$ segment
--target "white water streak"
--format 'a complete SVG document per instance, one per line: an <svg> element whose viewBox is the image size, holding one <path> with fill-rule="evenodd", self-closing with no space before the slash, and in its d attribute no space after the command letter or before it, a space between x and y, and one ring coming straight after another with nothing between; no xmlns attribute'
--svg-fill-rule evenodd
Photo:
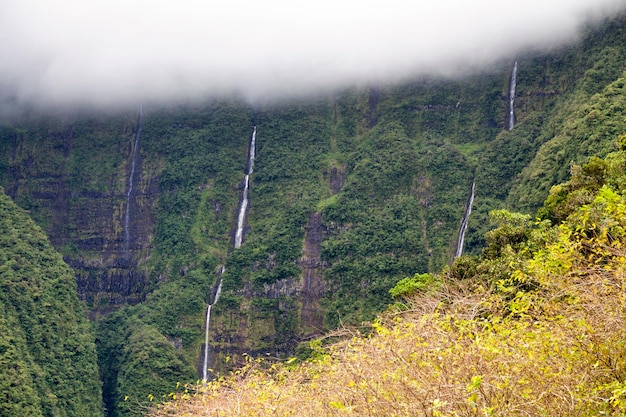
<svg viewBox="0 0 626 417"><path fill-rule="evenodd" d="M518 63L516 60L511 75L510 83L509 96L509 120L508 131L512 130L515 126L516 122L515 109L515 105L516 91L517 79Z"/></svg>
<svg viewBox="0 0 626 417"><path fill-rule="evenodd" d="M245 177L245 182L242 201L238 216L238 220L234 246L236 249L241 247L243 236L243 231L245 220L245 216L249 202L250 175L253 171L255 155L256 139L256 125L254 127L250 143L248 162ZM209 336L211 312L212 307L217 303L221 294L222 286L222 281L221 277L226 268L222 266L219 273L220 277L218 281L218 286L214 296L213 302L207 307L207 311L205 327L205 342L203 368L203 381L207 381L208 376L209 346Z"/></svg>
<svg viewBox="0 0 626 417"><path fill-rule="evenodd" d="M211 311L213 306L218 302L222 289L222 282L223 282L221 277L225 271L225 267L221 266L219 273L218 284L216 292L215 291L213 302L207 307L207 311L205 325L205 345L204 349L203 372L203 381L207 381L208 376L209 358L209 337L210 327Z"/></svg>
<svg viewBox="0 0 626 417"><path fill-rule="evenodd" d="M143 113L143 109L140 104L139 110L136 131L132 149L131 162L131 170L129 178L129 185L127 193L125 217L124 221L125 236L124 249L128 253L130 241L130 209L131 199L134 187L134 180L136 168L137 152L142 129Z"/></svg>
<svg viewBox="0 0 626 417"><path fill-rule="evenodd" d="M242 201L238 217L237 230L236 230L234 246L237 250L241 246L243 238L243 230L245 221L245 217L249 201L250 174L253 172L255 154L256 138L256 127L255 125L252 135L250 143L247 171L244 182L245 182Z"/></svg>
<svg viewBox="0 0 626 417"><path fill-rule="evenodd" d="M467 229L468 222L471 212L473 201L474 200L475 182L472 183L470 196L468 201L464 215L459 232L455 257L456 259L462 255L463 251L465 236Z"/></svg>
<svg viewBox="0 0 626 417"><path fill-rule="evenodd" d="M210 304L207 309L206 319L205 338L204 356L203 367L203 381L207 381L208 375L208 356L209 346L208 341L209 343L209 327L210 323L211 311L213 304Z"/></svg>
<svg viewBox="0 0 626 417"><path fill-rule="evenodd" d="M249 153L249 159L248 174L252 174L255 157L256 148L256 132L257 130L255 125L254 127L251 139Z"/></svg>
<svg viewBox="0 0 626 417"><path fill-rule="evenodd" d="M221 275L224 273L225 269L226 268L222 267L220 272L220 276L217 289L215 295L214 294L214 299L212 305L215 305L218 301L221 294L222 288L222 282Z"/></svg>
<svg viewBox="0 0 626 417"><path fill-rule="evenodd" d="M243 198L238 217L238 222L234 246L236 248L240 248L242 243L243 235L243 230L245 218L245 214L247 209L248 203L249 179L249 175L246 174L245 179L245 184L243 194Z"/></svg>

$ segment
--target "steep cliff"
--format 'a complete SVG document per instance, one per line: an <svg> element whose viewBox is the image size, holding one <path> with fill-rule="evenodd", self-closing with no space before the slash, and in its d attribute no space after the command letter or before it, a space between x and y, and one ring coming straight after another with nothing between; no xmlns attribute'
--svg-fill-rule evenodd
<svg viewBox="0 0 626 417"><path fill-rule="evenodd" d="M130 207L126 205L133 151L133 141L137 126L136 116L131 113L127 115L107 116L61 115L33 116L5 126L1 133L4 152L4 163L8 168L4 173L3 182L9 195L22 207L29 210L35 219L48 232L52 244L63 254L66 261L75 270L79 293L93 311L102 311L143 300L148 286L148 277L143 267L154 230L155 180L156 172L143 165L141 148L137 153L134 189L130 199ZM130 250L125 249L124 215L129 208L132 212Z"/></svg>
<svg viewBox="0 0 626 417"><path fill-rule="evenodd" d="M124 415L124 389L134 390L145 370L131 367L140 335L145 335L175 363L174 370L155 362L154 375L162 371L180 378L189 375L201 354L206 307L217 284L218 272L224 264L222 297L214 307L209 342L212 368L223 371L246 354L292 355L300 342L328 328L367 321L392 301L387 291L401 278L442 268L452 259L471 184L476 182L476 195L465 241L467 254L480 252L489 210L509 204L532 210L569 167L568 159L583 136L590 139L589 152L608 151L624 117L618 103L623 91L620 77L626 51L621 17L588 34L585 41L550 54L517 56L516 127L508 129L512 61L499 63L490 72L456 79L420 79L397 86L350 88L300 102L276 102L253 106L237 99L171 105L144 104L141 121L135 108L115 114L25 115L4 121L0 129L0 179L10 196L36 219L76 273L79 292L97 318L113 310L123 309L99 322L99 347L103 365L107 405ZM249 203L242 247L235 250L233 242L253 125L258 129L256 163L250 178ZM588 136L594 113L611 129L599 136ZM168 385L165 377L158 385L137 387L137 395ZM565 139L555 142L556 132L578 132ZM528 170L542 175L541 188ZM533 169L542 160L551 169ZM124 334L119 341L108 341L115 334Z"/></svg>

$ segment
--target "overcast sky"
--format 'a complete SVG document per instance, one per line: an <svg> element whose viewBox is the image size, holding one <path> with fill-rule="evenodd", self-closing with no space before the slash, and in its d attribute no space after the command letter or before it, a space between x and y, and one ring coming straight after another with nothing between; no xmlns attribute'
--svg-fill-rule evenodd
<svg viewBox="0 0 626 417"><path fill-rule="evenodd" d="M357 83L391 81L427 74L453 75L469 68L481 68L500 59L510 59L526 48L549 48L575 39L584 24L626 7L626 0L357 0L219 0L0 0L0 95L13 94L21 102L87 102L102 104L154 99L169 100L192 95L210 95L236 90L252 99L269 95L298 94Z"/></svg>

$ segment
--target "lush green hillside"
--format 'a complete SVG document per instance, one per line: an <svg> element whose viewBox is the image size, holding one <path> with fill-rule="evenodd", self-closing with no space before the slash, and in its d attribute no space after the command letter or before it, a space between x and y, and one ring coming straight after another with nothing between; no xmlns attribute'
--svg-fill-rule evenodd
<svg viewBox="0 0 626 417"><path fill-rule="evenodd" d="M291 416L334 415L517 416L625 415L626 409L626 352L624 327L626 300L623 292L626 274L626 134L620 139L622 151L574 169L572 179L553 190L543 211L545 217L559 217L559 221L532 221L530 216L501 210L492 212L492 229L486 236L487 246L480 257L461 257L441 275L417 274L400 282L391 292L399 301L374 324L368 337L344 329L342 342L324 346L319 341L311 344L311 358L298 365L295 357L282 365L254 359L230 376L203 386L188 386L167 396L167 402L154 409L150 416L216 415L231 416L287 415ZM569 198L562 198L566 189Z"/></svg>
<svg viewBox="0 0 626 417"><path fill-rule="evenodd" d="M490 210L507 207L534 214L548 194L550 187L567 178L571 160L582 163L593 154L605 155L614 148L617 133L624 131L623 89L626 46L622 16L589 31L580 42L547 54L519 55L515 129L508 130L509 81L514 60L499 63L485 73L453 79L417 79L402 85L350 88L302 101L264 103L253 106L237 98L167 105L144 102L140 118L136 109L97 114L79 111L68 114L25 113L0 122L0 182L14 201L31 213L75 272L80 297L86 302L98 327L98 343L105 402L111 416L129 415L138 402L201 374L205 315L224 265L222 296L213 310L209 347L211 366L223 371L243 360L244 353L285 357L306 349L308 339L338 326L370 321L393 301L389 291L399 279L419 273L437 272L452 262L460 226L473 181L477 188L464 251L476 255L484 248ZM242 248L234 250L233 241L253 125L257 127L257 150Z"/></svg>
<svg viewBox="0 0 626 417"><path fill-rule="evenodd" d="M598 93L587 98L575 97L569 106L561 111L568 113L562 124L563 129L557 134L553 134L549 140L541 146L531 163L525 167L510 193L509 199L515 206L529 210L536 209L538 203L555 183L555 179L563 180L569 172L572 163L580 163L595 155L604 156L613 149L617 135L626 128L626 112L624 101L626 78L622 75ZM587 73L582 82L586 81Z"/></svg>
<svg viewBox="0 0 626 417"><path fill-rule="evenodd" d="M53 249L43 231L29 218L28 214L14 204L0 188L0 412L1 416L30 417L73 416L77 417L102 416L103 411L94 340L92 329L85 316L85 307L78 299L73 271L64 263L60 255Z"/></svg>

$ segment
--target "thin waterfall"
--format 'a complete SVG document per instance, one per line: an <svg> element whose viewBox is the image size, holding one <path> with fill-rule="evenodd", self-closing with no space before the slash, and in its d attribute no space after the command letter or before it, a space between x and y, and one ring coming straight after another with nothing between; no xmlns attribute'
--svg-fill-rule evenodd
<svg viewBox="0 0 626 417"><path fill-rule="evenodd" d="M245 182L242 201L238 217L238 222L234 246L236 248L240 248L241 244L242 244L245 216L248 204L249 182L249 176L247 173L245 176Z"/></svg>
<svg viewBox="0 0 626 417"><path fill-rule="evenodd" d="M205 336L204 358L203 365L203 378L202 376L203 381L207 381L208 375L208 367L209 335L209 327L210 323L211 311L213 304L209 304L207 311L206 317Z"/></svg>
<svg viewBox="0 0 626 417"><path fill-rule="evenodd" d="M515 101L516 95L517 79L518 63L519 62L515 61L510 80L509 97L509 116L508 131L512 130L515 126L516 122L515 109Z"/></svg>
<svg viewBox="0 0 626 417"><path fill-rule="evenodd" d="M243 238L243 230L245 221L245 217L249 201L250 174L252 174L254 165L256 141L256 126L254 126L250 143L248 161L245 174L243 195L238 217L237 230L236 230L234 246L237 250L241 246ZM205 342L203 366L203 379L206 383L208 377L209 357L209 337L211 313L212 307L218 302L222 288L222 276L225 271L225 267L223 265L220 269L217 288L213 298L213 302L208 305L207 310L205 328Z"/></svg>
<svg viewBox="0 0 626 417"><path fill-rule="evenodd" d="M256 126L254 126L250 144L249 153L247 172L247 174L251 174L253 173L253 169L255 157L256 147Z"/></svg>
<svg viewBox="0 0 626 417"><path fill-rule="evenodd" d="M236 248L240 248L243 238L243 230L245 221L245 217L249 201L250 174L252 174L253 170L255 155L256 129L255 125L252 135L250 143L248 162L244 182L244 186L243 195L238 217L237 230L236 230L234 246Z"/></svg>
<svg viewBox="0 0 626 417"><path fill-rule="evenodd" d="M210 326L211 312L212 308L218 301L221 293L222 285L222 280L221 276L225 271L225 267L221 266L219 273L218 282L217 288L213 298L213 302L208 305L207 309L205 325L205 345L204 349L203 370L203 381L207 381L208 376L209 358L209 336Z"/></svg>
<svg viewBox="0 0 626 417"><path fill-rule="evenodd" d="M222 266L219 273L220 277L218 280L218 285L216 291L214 295L213 301L213 305L215 305L218 301L221 294L222 288L222 282L221 275L225 272L225 268L226 267Z"/></svg>
<svg viewBox="0 0 626 417"><path fill-rule="evenodd" d="M142 105L140 105L138 114L137 125L133 145L131 159L131 169L129 179L129 184L126 199L126 208L124 220L125 239L124 244L124 249L126 253L128 252L130 243L130 222L131 200L134 189L134 179L136 170L139 142L142 130L143 114L143 110Z"/></svg>
<svg viewBox="0 0 626 417"><path fill-rule="evenodd" d="M455 258L461 257L463 250L465 235L467 230L468 220L470 216L473 202L474 198L475 186L475 182L473 182L471 188L470 196L466 206L466 208L462 222L459 231L456 250Z"/></svg>

